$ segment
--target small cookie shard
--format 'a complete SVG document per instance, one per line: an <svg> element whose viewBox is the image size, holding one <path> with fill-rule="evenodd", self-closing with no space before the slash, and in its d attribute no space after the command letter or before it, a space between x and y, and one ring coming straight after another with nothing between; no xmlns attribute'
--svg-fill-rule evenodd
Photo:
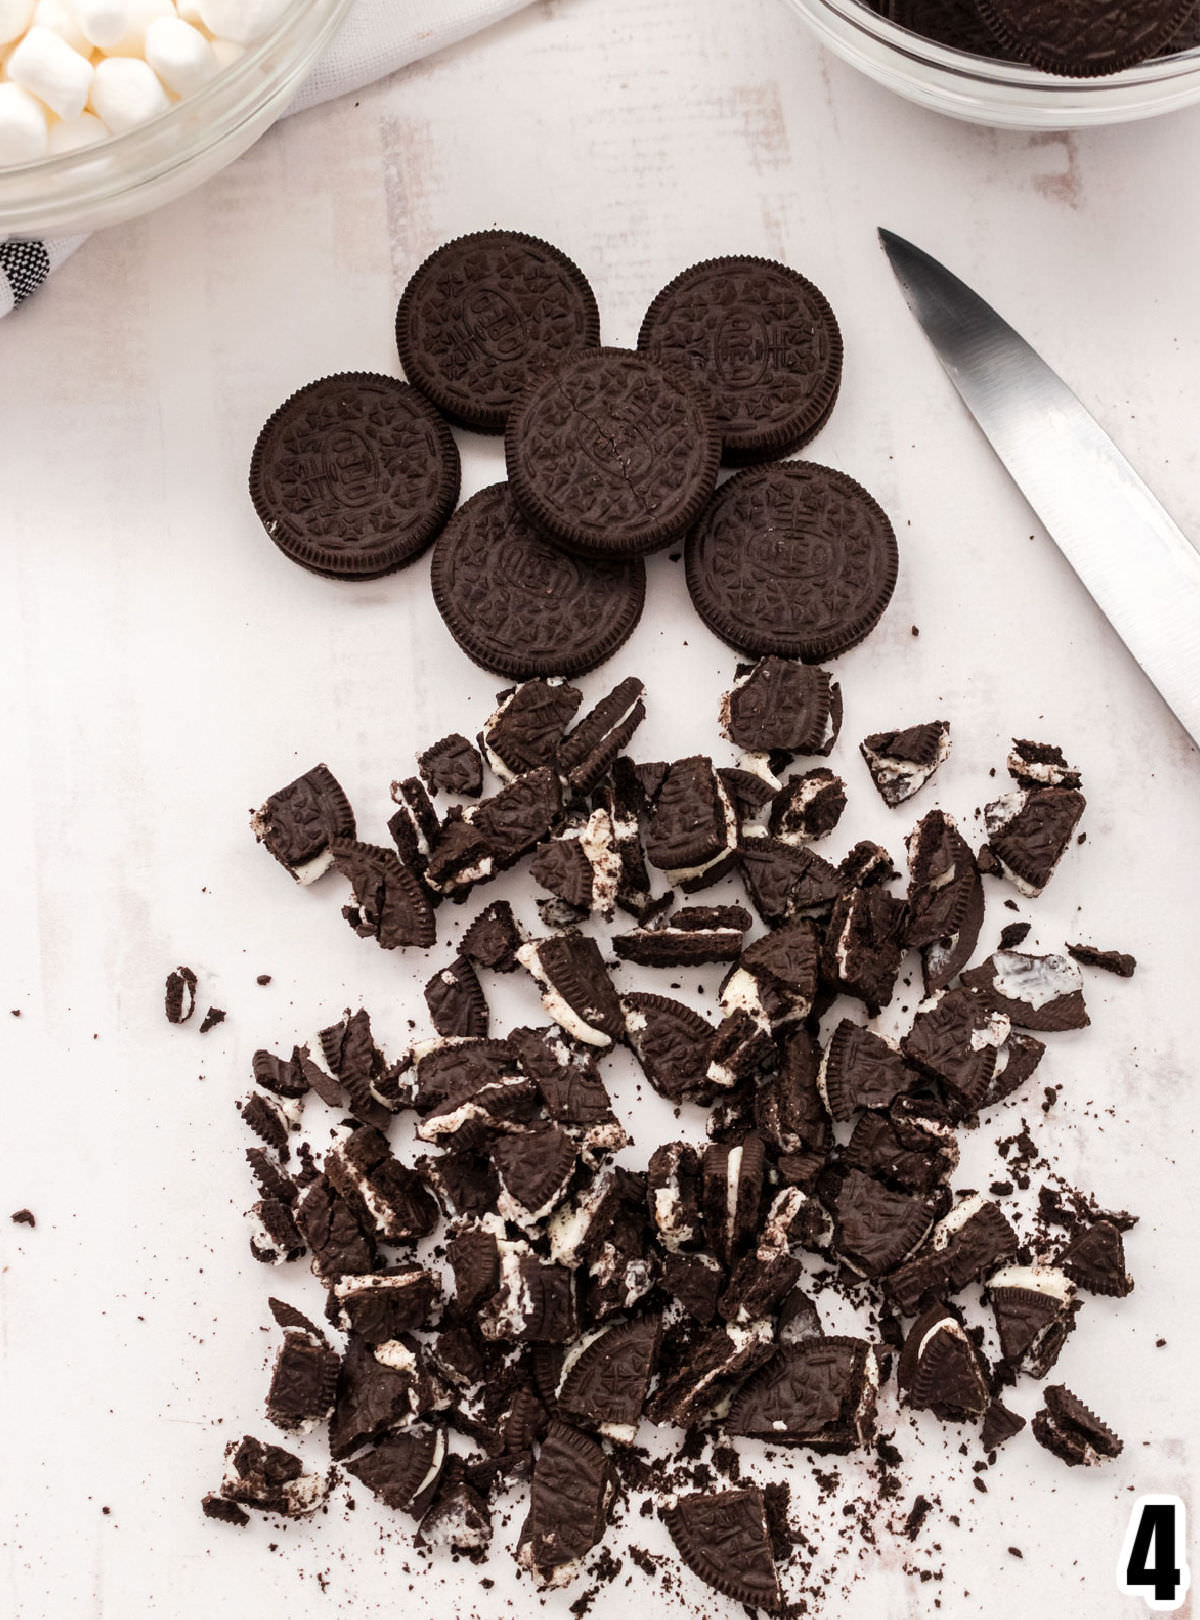
<svg viewBox="0 0 1200 1620"><path fill-rule="evenodd" d="M166 1018L171 1024L181 1024L189 1020L195 1011L197 983L197 978L192 969L182 965L168 975L165 985L164 1005Z"/></svg>
<svg viewBox="0 0 1200 1620"><path fill-rule="evenodd" d="M1026 1426L1027 1420L1022 1416L1011 1411L997 1400L993 1400L986 1410L980 1432L980 1440L984 1449L990 1452L1021 1431Z"/></svg>
<svg viewBox="0 0 1200 1620"><path fill-rule="evenodd" d="M208 1518L240 1527L250 1524L250 1517L235 1502L227 1501L213 1493L206 1493L201 1502L203 1514Z"/></svg>
<svg viewBox="0 0 1200 1620"><path fill-rule="evenodd" d="M909 1033L901 1039L901 1050L910 1063L940 1083L957 1113L965 1116L984 1106L996 1066L998 1051L1009 1037L1011 1024L1005 1015L991 1011L967 989L940 992L919 1008Z"/></svg>
<svg viewBox="0 0 1200 1620"><path fill-rule="evenodd" d="M266 1402L266 1416L283 1429L305 1431L330 1417L334 1406L340 1359L318 1328L291 1307L273 1299L268 1301L276 1320L284 1330L284 1341L276 1356Z"/></svg>
<svg viewBox="0 0 1200 1620"><path fill-rule="evenodd" d="M249 821L256 840L302 884L310 884L330 869L334 860L332 849L334 842L352 842L356 836L355 817L344 791L326 765L320 763L269 797Z"/></svg>
<svg viewBox="0 0 1200 1620"><path fill-rule="evenodd" d="M1069 765L1058 746L1015 738L1007 760L1008 773L1023 787L1030 789L1047 786L1077 789L1081 786L1081 773Z"/></svg>
<svg viewBox="0 0 1200 1620"><path fill-rule="evenodd" d="M581 1571L582 1561L603 1535L615 1486L609 1458L595 1439L564 1423L555 1421L550 1424L535 1465L530 1488L530 1512L521 1533L517 1556L520 1565L530 1571L539 1589L564 1587Z"/></svg>
<svg viewBox="0 0 1200 1620"><path fill-rule="evenodd" d="M299 1128L300 1108L296 1101L258 1092L253 1093L237 1105L243 1121L283 1162L289 1158L288 1131Z"/></svg>
<svg viewBox="0 0 1200 1620"><path fill-rule="evenodd" d="M466 737L458 733L452 733L425 749L418 757L418 769L431 794L441 791L464 797L478 798L482 791L483 779L482 761L477 750Z"/></svg>
<svg viewBox="0 0 1200 1620"><path fill-rule="evenodd" d="M400 861L396 853L373 844L334 841L331 847L335 865L352 886L354 903L341 909L343 915L359 937L375 939L385 950L413 946L428 949L436 940L436 919L427 894L418 876Z"/></svg>
<svg viewBox="0 0 1200 1620"><path fill-rule="evenodd" d="M1075 1282L1092 1293L1122 1298L1132 1291L1134 1284L1126 1269L1123 1240L1120 1230L1110 1221L1102 1219L1073 1235L1059 1262L1062 1271Z"/></svg>
<svg viewBox="0 0 1200 1620"><path fill-rule="evenodd" d="M917 1249L932 1227L938 1206L935 1196L895 1192L874 1177L852 1169L844 1177L830 1206L835 1222L834 1249L853 1270L868 1278L880 1278L896 1268Z"/></svg>
<svg viewBox="0 0 1200 1620"><path fill-rule="evenodd" d="M567 1354L555 1396L558 1410L569 1421L595 1430L613 1440L633 1443L656 1362L661 1338L661 1318L653 1315L602 1330L584 1339Z"/></svg>
<svg viewBox="0 0 1200 1620"><path fill-rule="evenodd" d="M1091 1466L1119 1455L1123 1449L1123 1441L1110 1429L1064 1385L1051 1385L1043 1391L1044 1407L1034 1416L1031 1426L1035 1440L1069 1466Z"/></svg>
<svg viewBox="0 0 1200 1620"><path fill-rule="evenodd" d="M284 1060L264 1049L258 1049L252 1057L252 1074L257 1084L283 1098L298 1100L310 1090L310 1080L298 1060L295 1048L292 1060Z"/></svg>
<svg viewBox="0 0 1200 1620"><path fill-rule="evenodd" d="M996 1064L981 1106L990 1107L1022 1087L1035 1071L1045 1052L1044 1044L1032 1035L1012 1029L997 1051Z"/></svg>
<svg viewBox="0 0 1200 1620"><path fill-rule="evenodd" d="M778 838L751 837L744 840L740 852L740 868L749 898L763 921L770 926L790 920L796 916L828 913L847 885L840 872L810 849L794 847Z"/></svg>
<svg viewBox="0 0 1200 1620"><path fill-rule="evenodd" d="M724 874L736 856L739 834L736 816L710 758L695 755L671 764L649 806L644 837L646 860L666 873L668 881L689 890Z"/></svg>
<svg viewBox="0 0 1200 1620"><path fill-rule="evenodd" d="M678 1142L660 1145L651 1156L647 1172L647 1190L650 1214L659 1243L669 1254L699 1243L703 1235L700 1155L690 1144Z"/></svg>
<svg viewBox="0 0 1200 1620"><path fill-rule="evenodd" d="M804 919L776 928L746 948L720 988L720 1003L726 1018L741 1008L765 1028L778 1031L785 1025L801 1022L811 1014L818 990L819 946L812 922Z"/></svg>
<svg viewBox="0 0 1200 1620"><path fill-rule="evenodd" d="M589 1048L572 1043L559 1030L548 1027L543 1029L524 1028L511 1031L507 1039L523 1071L535 1081L551 1120L563 1128L579 1148L586 1162L601 1152L616 1152L629 1142L613 1111L612 1102Z"/></svg>
<svg viewBox="0 0 1200 1620"><path fill-rule="evenodd" d="M501 900L492 902L481 910L463 935L460 947L461 954L488 969L505 973L515 971L518 965L516 952L523 938L516 922L509 902Z"/></svg>
<svg viewBox="0 0 1200 1620"><path fill-rule="evenodd" d="M220 1488L220 1498L227 1502L293 1517L300 1517L314 1512L327 1498L329 1486L323 1475L305 1472L300 1459L282 1448L265 1444L251 1436L245 1436L239 1441L230 1441L225 1448L225 1469Z"/></svg>
<svg viewBox="0 0 1200 1620"><path fill-rule="evenodd" d="M735 1144L712 1144L703 1151L701 1163L701 1191L704 1226L709 1248L728 1264L753 1244L759 1228L766 1168L763 1140L755 1133L751 1133Z"/></svg>
<svg viewBox="0 0 1200 1620"><path fill-rule="evenodd" d="M538 848L530 864L530 873L534 880L584 915L593 911L607 919L612 917L621 890L622 860L611 816L605 808L592 810L586 820L565 828L558 836Z"/></svg>
<svg viewBox="0 0 1200 1620"><path fill-rule="evenodd" d="M356 1334L372 1345L384 1344L405 1334L430 1325L440 1292L436 1277L420 1265L411 1263L363 1276L342 1276L331 1286L327 1314L343 1331Z"/></svg>
<svg viewBox="0 0 1200 1620"><path fill-rule="evenodd" d="M947 987L965 966L976 948L984 914L984 897L982 881L974 855L957 830L953 819L939 809L924 816L906 842L910 873L906 943L921 950L925 995L929 996Z"/></svg>
<svg viewBox="0 0 1200 1620"><path fill-rule="evenodd" d="M1074 1285L1062 1270L1047 1266L1010 1265L994 1273L988 1281L987 1297L992 1307L1004 1363L1013 1370L1024 1370L1036 1378L1044 1377L1057 1358L1073 1325L1078 1308Z"/></svg>
<svg viewBox="0 0 1200 1620"><path fill-rule="evenodd" d="M897 1049L877 1034L848 1019L843 1019L834 1030L821 1061L818 1084L823 1099L834 1122L847 1122L858 1109L885 1109L899 1096L913 1090L918 1078Z"/></svg>
<svg viewBox="0 0 1200 1620"><path fill-rule="evenodd" d="M528 771L554 764L558 745L582 701L582 692L559 678L535 678L499 695L498 707L485 723L479 737L480 746L491 767L502 780L509 781Z"/></svg>
<svg viewBox="0 0 1200 1620"><path fill-rule="evenodd" d="M739 1490L682 1496L661 1512L682 1561L707 1585L750 1608L778 1612L783 1601L774 1562L764 1499L756 1486Z"/></svg>
<svg viewBox="0 0 1200 1620"><path fill-rule="evenodd" d="M825 1155L834 1143L829 1117L818 1086L821 1057L819 1045L806 1028L787 1031L777 1045L777 1062L773 1072L757 1087L754 1102L755 1125L760 1135L778 1154L789 1155L808 1153Z"/></svg>
<svg viewBox="0 0 1200 1620"><path fill-rule="evenodd" d="M836 826L846 807L845 785L842 779L824 767L786 779L771 801L767 827L769 835L786 843L798 846L826 837Z"/></svg>
<svg viewBox="0 0 1200 1620"><path fill-rule="evenodd" d="M490 1545L493 1535L493 1524L486 1500L465 1478L441 1487L432 1505L424 1514L415 1538L416 1545L429 1548L448 1547L454 1552L463 1552L477 1560Z"/></svg>
<svg viewBox="0 0 1200 1620"><path fill-rule="evenodd" d="M383 1436L373 1448L361 1456L344 1462L343 1466L381 1501L396 1511L410 1511L420 1514L431 1497L446 1457L446 1435L442 1428L419 1424L395 1430Z"/></svg>
<svg viewBox="0 0 1200 1620"><path fill-rule="evenodd" d="M576 1337L578 1330L572 1274L565 1266L543 1259L522 1242L494 1238L496 1257L495 1281L490 1288L484 1287L485 1296L478 1317L479 1329L485 1339L566 1345Z"/></svg>
<svg viewBox="0 0 1200 1620"><path fill-rule="evenodd" d="M590 1046L606 1046L623 1035L624 1025L620 1004L596 941L579 934L531 941L517 949L518 960L539 984L546 1013L570 1035Z"/></svg>
<svg viewBox="0 0 1200 1620"><path fill-rule="evenodd" d="M791 1346L779 1349L771 1361L748 1381L734 1399L726 1425L728 1432L783 1445L804 1445L820 1452L843 1454L871 1443L875 1430L875 1402L880 1374L873 1349L867 1342L851 1338L810 1336Z"/></svg>
<svg viewBox="0 0 1200 1620"><path fill-rule="evenodd" d="M1132 977L1137 968L1136 958L1131 955L1113 950L1102 950L1086 944L1067 944L1065 948L1070 956L1083 965L1107 971L1124 978Z"/></svg>
<svg viewBox="0 0 1200 1620"><path fill-rule="evenodd" d="M433 1025L439 1035L446 1037L458 1036L484 1038L488 1035L489 1019L487 1001L471 962L465 955L460 955L448 967L434 974L425 986L424 995Z"/></svg>
<svg viewBox="0 0 1200 1620"><path fill-rule="evenodd" d="M948 722L936 721L899 730L872 734L861 741L860 750L876 788L886 805L893 808L914 796L948 757L951 749L950 730Z"/></svg>
<svg viewBox="0 0 1200 1620"><path fill-rule="evenodd" d="M653 1088L670 1101L701 1100L712 1094L708 1074L715 1032L702 1015L673 998L635 991L621 999L625 1038Z"/></svg>
<svg viewBox="0 0 1200 1620"><path fill-rule="evenodd" d="M261 1263L275 1265L300 1259L306 1252L306 1243L296 1223L288 1200L267 1196L254 1204L247 1213L251 1226L249 1244L252 1256Z"/></svg>
<svg viewBox="0 0 1200 1620"><path fill-rule="evenodd" d="M989 1406L991 1399L987 1366L964 1327L960 1314L951 1306L934 1306L918 1319L908 1334L896 1373L902 1400L912 1407L931 1410L944 1421L958 1421L980 1417Z"/></svg>
<svg viewBox="0 0 1200 1620"><path fill-rule="evenodd" d="M1041 894L1070 843L1087 802L1077 789L1049 786L1007 794L985 806L986 851L997 869L1027 898Z"/></svg>
<svg viewBox="0 0 1200 1620"><path fill-rule="evenodd" d="M903 954L906 905L882 887L846 889L835 901L823 946L823 976L839 991L862 1001L873 1018L891 1001Z"/></svg>
<svg viewBox="0 0 1200 1620"><path fill-rule="evenodd" d="M721 730L737 747L749 753L828 754L836 740L840 716L832 714L831 691L837 689L827 671L789 659L769 656L750 667L740 666L734 683L722 702L720 717Z"/></svg>
<svg viewBox="0 0 1200 1620"><path fill-rule="evenodd" d="M1037 955L1010 950L996 952L979 967L962 974L962 985L976 992L987 1006L1006 1015L1013 1025L1041 1032L1054 1032L1085 1027L1091 1022L1085 1009L1080 969L1067 955Z"/></svg>

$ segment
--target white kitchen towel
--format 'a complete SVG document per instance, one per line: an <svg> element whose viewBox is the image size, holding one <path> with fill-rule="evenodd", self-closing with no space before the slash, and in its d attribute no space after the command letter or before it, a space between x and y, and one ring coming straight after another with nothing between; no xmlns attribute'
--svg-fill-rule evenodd
<svg viewBox="0 0 1200 1620"><path fill-rule="evenodd" d="M288 113L299 112L367 85L410 63L430 55L525 7L531 0L357 0L342 27L288 109ZM0 243L0 317L7 314L42 286L51 273L86 240L85 235L45 242L8 240Z"/></svg>

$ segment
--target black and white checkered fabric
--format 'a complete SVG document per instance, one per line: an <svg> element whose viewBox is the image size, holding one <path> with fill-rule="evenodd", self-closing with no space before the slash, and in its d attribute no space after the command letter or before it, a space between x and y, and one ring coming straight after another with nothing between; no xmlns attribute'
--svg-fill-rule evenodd
<svg viewBox="0 0 1200 1620"><path fill-rule="evenodd" d="M0 241L0 313L16 306L40 287L51 270L51 260L46 248L40 241Z"/></svg>

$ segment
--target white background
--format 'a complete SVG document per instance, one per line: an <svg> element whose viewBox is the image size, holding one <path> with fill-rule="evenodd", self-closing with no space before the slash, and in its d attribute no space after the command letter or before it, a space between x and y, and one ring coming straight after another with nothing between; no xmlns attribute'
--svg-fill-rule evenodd
<svg viewBox="0 0 1200 1620"><path fill-rule="evenodd" d="M1014 733L1058 741L1085 773L1087 837L1029 912L1043 948L1080 936L1139 956L1133 983L1088 976L1092 1029L1056 1039L1029 1096L984 1122L956 1181L979 1186L1002 1168L993 1143L1028 1117L1061 1173L1143 1217L1127 1246L1138 1289L1124 1303L1090 1299L1056 1372L1126 1438L1117 1464L1069 1472L1022 1434L976 1493L955 1432L884 1413L906 1458L906 1496L933 1487L943 1502L914 1548L881 1531L879 1554L836 1538L848 1490L822 1506L805 1456L786 1462L796 1517L838 1570L828 1612L851 1617L966 1616L1141 1613L1111 1574L1133 1493L1187 1490L1195 1461L1195 920L1200 902L1200 780L1195 751L1116 642L967 419L909 316L873 237L884 222L945 259L1005 312L1070 381L1191 533L1200 535L1197 113L1079 136L1003 134L952 124L903 104L823 55L780 0L544 0L513 20L372 90L288 122L195 197L91 242L0 331L0 703L3 712L0 1210L34 1209L36 1231L2 1222L3 1613L40 1617L501 1615L536 1607L498 1550L486 1590L471 1565L427 1567L406 1548L409 1528L361 1492L310 1524L227 1529L199 1516L229 1435L271 1432L263 1417L269 1288L316 1310L320 1292L301 1266L270 1274L249 1259L240 1212L250 1200L236 1100L256 1045L283 1046L363 1000L393 1050L424 1011L417 988L434 965L379 952L344 928L335 880L303 893L252 843L246 811L311 762L327 760L353 797L364 837L383 838L388 782L443 731L477 729L500 683L467 664L432 611L425 561L382 582L341 587L293 568L262 535L243 490L249 452L261 420L295 387L334 369L396 369L390 329L398 290L422 257L447 236L499 222L563 245L594 280L608 342L630 343L653 292L695 259L731 251L783 256L826 289L844 326L847 360L842 400L810 454L860 478L893 514L904 559L895 602L871 640L839 662L848 724L838 755L853 803L831 853L866 833L899 848L912 816L876 802L854 747L865 732L945 714L953 724L954 756L913 813L939 800L970 824ZM644 759L708 748L733 659L691 615L678 564L657 556L642 628L587 692L632 671L648 680L651 713L635 748ZM596 1615L653 1600L667 1613L736 1611L683 1573L670 1592L627 1562ZM207 1036L163 1022L162 980L184 961L229 1020ZM671 1122L641 1104L629 1070L613 1065L612 1086L643 1157ZM500 476L498 446L465 437L464 495ZM984 945L1011 915L991 883ZM905 1576L905 1564L946 1569L940 1585ZM1048 1119L1038 1109L1044 1083L1063 1088ZM1038 1391L1025 1382L1013 1402L1030 1416ZM637 1540L660 1547L663 1533L639 1518Z"/></svg>

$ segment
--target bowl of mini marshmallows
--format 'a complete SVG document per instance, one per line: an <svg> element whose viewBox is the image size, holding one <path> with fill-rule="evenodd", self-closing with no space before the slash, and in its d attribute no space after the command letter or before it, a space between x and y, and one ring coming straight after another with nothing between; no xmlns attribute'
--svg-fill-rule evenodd
<svg viewBox="0 0 1200 1620"><path fill-rule="evenodd" d="M0 0L0 239L70 235L106 226L148 211L191 190L244 151L283 111L351 5L353 0Z"/></svg>

